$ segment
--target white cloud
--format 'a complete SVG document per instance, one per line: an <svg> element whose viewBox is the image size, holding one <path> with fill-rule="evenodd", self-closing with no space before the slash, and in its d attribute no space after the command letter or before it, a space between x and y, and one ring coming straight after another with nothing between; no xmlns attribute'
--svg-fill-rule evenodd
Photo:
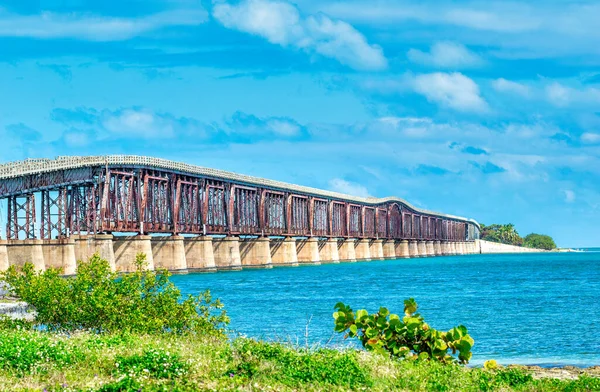
<svg viewBox="0 0 600 392"><path fill-rule="evenodd" d="M482 65L483 61L479 56L468 49L462 44L450 42L438 42L430 47L430 52L425 52L415 49L410 49L407 54L410 61L429 66L445 68L463 68L476 67Z"/></svg>
<svg viewBox="0 0 600 392"><path fill-rule="evenodd" d="M581 89L579 89L564 85L557 82L554 82L546 86L546 97L552 104L558 107L566 107L572 104L596 105L600 105L600 89L590 87Z"/></svg>
<svg viewBox="0 0 600 392"><path fill-rule="evenodd" d="M523 84L516 82L504 79L505 78L500 78L492 81L492 86L496 91L504 93L509 93L518 95L526 97L530 95L531 92L529 87Z"/></svg>
<svg viewBox="0 0 600 392"><path fill-rule="evenodd" d="M213 8L213 16L226 27L238 30L263 37L272 43L285 47L289 46L335 59L343 64L356 69L367 70L381 70L387 68L387 60L379 46L369 44L364 36L348 23L340 20L334 20L322 14L303 17L295 6L286 2L274 0L244 0L236 5L225 3L216 3Z"/></svg>
<svg viewBox="0 0 600 392"><path fill-rule="evenodd" d="M415 92L425 96L428 100L449 108L465 112L484 112L488 110L488 106L486 102L480 95L479 87L473 80L460 73L441 73L422 74L415 76L412 83Z"/></svg>
<svg viewBox="0 0 600 392"><path fill-rule="evenodd" d="M574 202L576 198L576 195L574 191L570 190L565 190L563 191L565 198L565 202L570 203Z"/></svg>
<svg viewBox="0 0 600 392"><path fill-rule="evenodd" d="M595 133L585 132L587 133L583 133L580 137L581 141L588 144L596 144L600 143L600 135L599 133Z"/></svg>
<svg viewBox="0 0 600 392"><path fill-rule="evenodd" d="M71 13L67 14L48 12L30 15L21 15L9 13L0 8L0 36L17 37L29 37L45 39L66 38L96 41L115 41L126 40L150 31L169 26L184 26L197 25L203 23L207 20L207 12L201 9L168 11L136 18L113 17Z"/></svg>
<svg viewBox="0 0 600 392"><path fill-rule="evenodd" d="M269 129L276 134L289 137L298 135L302 132L302 127L297 122L279 118L272 118L267 121L266 124Z"/></svg>
<svg viewBox="0 0 600 392"><path fill-rule="evenodd" d="M334 178L329 181L329 188L333 191L349 195L363 197L368 197L370 196L367 188L361 185L354 183L338 178Z"/></svg>

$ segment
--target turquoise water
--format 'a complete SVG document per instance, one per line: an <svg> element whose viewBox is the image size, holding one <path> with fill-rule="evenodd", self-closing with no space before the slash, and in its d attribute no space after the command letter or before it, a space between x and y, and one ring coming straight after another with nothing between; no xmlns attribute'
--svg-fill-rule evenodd
<svg viewBox="0 0 600 392"><path fill-rule="evenodd" d="M504 255L477 255L335 264L222 273L179 275L172 278L185 294L208 289L223 301L230 317L232 329L248 336L273 340L282 340L303 345L316 343L333 345L350 344L333 334L333 306L340 300L356 309L365 308L374 312L382 305L394 312L402 312L404 298L415 297L421 313L434 328L447 329L459 324L467 326L476 343L473 350L473 365L492 358L502 363L520 363L546 365L600 365L600 252L579 253Z"/></svg>

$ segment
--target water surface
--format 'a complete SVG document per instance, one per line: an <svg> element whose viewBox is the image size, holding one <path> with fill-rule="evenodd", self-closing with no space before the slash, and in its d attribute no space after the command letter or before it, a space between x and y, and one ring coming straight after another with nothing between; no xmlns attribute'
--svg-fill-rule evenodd
<svg viewBox="0 0 600 392"><path fill-rule="evenodd" d="M474 255L334 264L221 273L180 275L172 278L184 293L194 293L206 289L222 300L231 319L231 328L250 337L285 340L301 344L336 344L345 343L336 334L331 342L333 326L333 306L340 300L356 309L365 308L375 312L381 305L402 314L404 298L414 297L424 318L433 328L448 329L459 324L467 326L476 343L473 349L473 363L478 364L492 357L502 363L520 363L546 365L600 365L600 253L596 252L506 255Z"/></svg>

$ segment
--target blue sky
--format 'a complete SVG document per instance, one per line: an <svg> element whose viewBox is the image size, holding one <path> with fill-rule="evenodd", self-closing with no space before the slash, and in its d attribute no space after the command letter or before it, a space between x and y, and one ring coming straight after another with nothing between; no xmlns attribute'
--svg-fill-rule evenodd
<svg viewBox="0 0 600 392"><path fill-rule="evenodd" d="M600 4L591 1L467 2L441 2L300 0L294 3L270 0L218 1L174 0L61 0L4 0L0 5L0 155L2 162L32 157L123 153L155 156L358 195L401 196L421 207L469 217L485 223L514 223L523 235L533 231L551 234L562 247L600 245L600 29Z"/></svg>

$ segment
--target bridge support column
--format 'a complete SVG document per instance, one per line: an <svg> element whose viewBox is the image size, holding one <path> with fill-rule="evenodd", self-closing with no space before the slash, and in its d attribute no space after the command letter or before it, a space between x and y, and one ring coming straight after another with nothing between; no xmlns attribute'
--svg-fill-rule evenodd
<svg viewBox="0 0 600 392"><path fill-rule="evenodd" d="M320 264L319 249L318 239L315 237L311 237L301 240L297 240L296 243L297 257L298 263L309 264Z"/></svg>
<svg viewBox="0 0 600 392"><path fill-rule="evenodd" d="M441 241L434 241L433 248L434 246L434 253L436 256L440 256L443 255L441 243Z"/></svg>
<svg viewBox="0 0 600 392"><path fill-rule="evenodd" d="M457 242L457 253L460 255L464 255L465 253L464 242L460 241L461 242Z"/></svg>
<svg viewBox="0 0 600 392"><path fill-rule="evenodd" d="M384 259L383 252L383 244L384 240L382 239L376 239L370 241L369 248L370 255L372 260L382 260Z"/></svg>
<svg viewBox="0 0 600 392"><path fill-rule="evenodd" d="M458 255L458 247L456 242L454 241L452 241L448 244L450 244L450 251L452 255Z"/></svg>
<svg viewBox="0 0 600 392"><path fill-rule="evenodd" d="M200 236L196 237L192 237L183 239L185 253L186 265L188 272L203 272L216 271L216 268L213 250L212 238L208 236Z"/></svg>
<svg viewBox="0 0 600 392"><path fill-rule="evenodd" d="M62 275L66 275L68 276L77 274L76 273L75 240L66 238L62 239L57 239L43 240L42 249L46 269L51 268L62 269Z"/></svg>
<svg viewBox="0 0 600 392"><path fill-rule="evenodd" d="M98 234L94 235L83 235L75 236L75 256L77 261L87 261L93 254L98 253L101 258L108 261L111 271L115 271L115 256L113 244L113 235L109 234Z"/></svg>
<svg viewBox="0 0 600 392"><path fill-rule="evenodd" d="M371 258L369 240L367 239L361 239L356 242L355 247L355 251L356 259L359 260L370 260Z"/></svg>
<svg viewBox="0 0 600 392"><path fill-rule="evenodd" d="M409 242L406 240L399 240L401 241L396 241L395 246L396 257L399 258L408 258L410 257L409 246Z"/></svg>
<svg viewBox="0 0 600 392"><path fill-rule="evenodd" d="M6 245L9 264L21 267L28 262L32 263L37 271L45 271L45 264L42 246L43 240L31 239L29 240L8 240Z"/></svg>
<svg viewBox="0 0 600 392"><path fill-rule="evenodd" d="M260 237L255 239L245 239L241 242L240 247L241 263L243 268L272 268L272 262L270 244L269 238L265 237Z"/></svg>
<svg viewBox="0 0 600 392"><path fill-rule="evenodd" d="M242 270L240 253L239 240L237 237L228 236L219 238L213 237L212 241L213 245L213 250L215 265L218 270Z"/></svg>
<svg viewBox="0 0 600 392"><path fill-rule="evenodd" d="M451 254L449 242L445 240L441 242L442 254L445 255L449 255Z"/></svg>
<svg viewBox="0 0 600 392"><path fill-rule="evenodd" d="M431 257L435 256L434 244L433 241L426 241L426 248L427 256Z"/></svg>
<svg viewBox="0 0 600 392"><path fill-rule="evenodd" d="M0 240L0 272L5 271L9 268L8 254L7 247L7 241L5 240Z"/></svg>
<svg viewBox="0 0 600 392"><path fill-rule="evenodd" d="M137 254L142 253L146 255L146 264L144 269L150 270L154 270L154 264L151 240L151 236L147 235L139 235L135 236L121 236L115 237L113 244L115 257L115 266L117 272L132 272L136 271L137 267L135 264Z"/></svg>
<svg viewBox="0 0 600 392"><path fill-rule="evenodd" d="M428 255L427 256L426 242L423 240L418 240L417 243L418 253L419 257L427 257Z"/></svg>
<svg viewBox="0 0 600 392"><path fill-rule="evenodd" d="M394 240L385 240L383 244L383 257L386 259L395 259L396 257L395 242Z"/></svg>
<svg viewBox="0 0 600 392"><path fill-rule="evenodd" d="M338 248L338 243L337 239L332 238L322 241L319 245L319 258L322 263L339 263L340 261L339 253Z"/></svg>
<svg viewBox="0 0 600 392"><path fill-rule="evenodd" d="M172 235L174 236L168 236L152 237L151 244L155 269L165 269L174 273L187 273L187 264L185 254L184 242L182 236Z"/></svg>
<svg viewBox="0 0 600 392"><path fill-rule="evenodd" d="M272 263L273 266L298 266L298 262L296 246L296 240L291 237L287 237L284 239L274 238L270 239L270 248Z"/></svg>
<svg viewBox="0 0 600 392"><path fill-rule="evenodd" d="M340 240L338 247L338 253L341 261L346 262L356 262L355 239L350 238L348 239Z"/></svg>
<svg viewBox="0 0 600 392"><path fill-rule="evenodd" d="M418 245L416 240L410 240L408 244L409 250L409 257L414 258L419 257L419 252Z"/></svg>

